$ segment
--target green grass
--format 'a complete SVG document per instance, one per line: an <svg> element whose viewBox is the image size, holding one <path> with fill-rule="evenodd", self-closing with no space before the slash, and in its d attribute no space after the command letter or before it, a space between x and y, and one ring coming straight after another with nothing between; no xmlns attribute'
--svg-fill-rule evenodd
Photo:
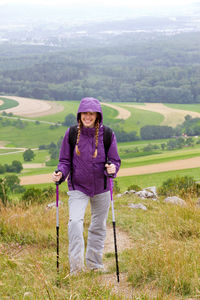
<svg viewBox="0 0 200 300"><path fill-rule="evenodd" d="M48 144L52 142L52 141L57 142L59 138L65 134L67 127L60 126L57 128L51 130L48 124L42 124L37 125L29 122L25 122L27 126L23 129L19 129L12 126L1 127L1 140L7 142L7 145L11 144L15 147L37 147L42 144ZM77 110L79 103L74 101L72 102L68 101L64 102L60 101L61 104L65 107L65 111L52 115L35 118L34 119L47 121L54 122L64 122L65 116ZM104 116L105 121L113 123L117 122L113 119L116 114L113 109L107 107L103 107L103 111L105 112L105 118Z"/></svg>
<svg viewBox="0 0 200 300"><path fill-rule="evenodd" d="M39 145L52 143L52 141L57 142L61 136L64 136L65 132L67 129L66 127L60 126L58 128L50 130L49 125L45 124L40 124L38 125L30 123L27 122L27 126L23 129L19 129L11 126L5 127L1 127L1 140L6 141L7 145L11 143L14 147L21 147L34 148L39 146Z"/></svg>
<svg viewBox="0 0 200 300"><path fill-rule="evenodd" d="M56 166L52 167L48 167L40 168L35 168L25 169L20 173L20 177L25 176L29 176L41 174L48 174L53 173L53 172L56 168Z"/></svg>
<svg viewBox="0 0 200 300"><path fill-rule="evenodd" d="M121 256L121 271L128 272L128 279L134 290L138 289L144 293L146 287L154 294L155 287L163 292L162 297L154 299L164 299L166 295L174 294L179 299L187 299L195 297L198 293L199 286L200 266L199 262L200 256L198 249L200 226L200 219L198 210L192 204L184 208L165 204L161 201L157 203L146 200L142 201L129 196L116 201L116 216L117 224L129 233L134 241L133 248L124 252ZM128 204L141 201L149 209L145 212L128 208ZM168 299L174 299L172 296Z"/></svg>
<svg viewBox="0 0 200 300"><path fill-rule="evenodd" d="M123 159L122 162L122 167L126 168L146 165L162 163L167 162L184 159L188 159L194 157L198 157L200 156L199 151L199 144L197 148L184 149L169 151L162 151L162 153L160 153L152 155L148 155L139 157L135 157L127 159Z"/></svg>
<svg viewBox="0 0 200 300"><path fill-rule="evenodd" d="M4 104L0 105L0 111L1 111L11 108L18 106L18 102L14 100L8 99L1 97L0 98L1 101L2 99L3 103Z"/></svg>
<svg viewBox="0 0 200 300"><path fill-rule="evenodd" d="M189 176L194 177L195 180L198 181L200 180L200 168L192 168L190 169L178 170L174 171L160 172L149 174L148 174L129 176L120 177L116 178L117 182L122 193L123 192L130 186L134 184L139 186L143 188L150 186L154 186L158 187L162 185L163 182L170 178L174 178L177 176Z"/></svg>
<svg viewBox="0 0 200 300"><path fill-rule="evenodd" d="M126 106L126 104L134 104L135 106L135 103L119 103L119 106L124 108L131 112L131 117L124 121L124 122L123 126L125 131L136 131L139 135L140 129L140 128L145 126L148 125L157 125L161 124L164 119L163 115L159 114L159 113L142 110L131 107Z"/></svg>
<svg viewBox="0 0 200 300"><path fill-rule="evenodd" d="M118 177L114 180L117 181L119 188L122 193L127 190L128 187L134 184L135 184L141 187L141 188L145 188L149 186L156 186L157 188L162 185L162 183L168 179L169 178L174 178L178 176L189 176L194 177L195 180L198 181L200 180L200 168L193 168L189 169L179 170L173 171L161 172L149 174L138 175L119 177ZM45 188L49 186L54 186L54 183L36 184L32 183L34 184L28 185L25 187L32 187ZM68 189L67 182L60 184L60 187L61 191L68 191ZM38 173L32 169L25 174L24 172L24 175L35 175ZM53 172L55 168L54 169L53 167L48 169L49 174ZM44 171L47 169L41 169L41 173L39 174L44 174L48 173Z"/></svg>
<svg viewBox="0 0 200 300"><path fill-rule="evenodd" d="M34 160L33 160L30 162L25 162L23 158L23 152L16 153L12 153L3 155L0 156L1 158L1 164L8 164L12 163L13 160L17 160L24 164L28 163L44 163L47 159L49 156L49 154L47 150L34 150L35 155Z"/></svg>
<svg viewBox="0 0 200 300"><path fill-rule="evenodd" d="M199 112L200 114L200 104L169 104L165 103L165 105L171 108L175 109L179 109L195 112Z"/></svg>
<svg viewBox="0 0 200 300"><path fill-rule="evenodd" d="M63 122L68 114L74 114L76 117L77 112L80 102L78 101L56 101L56 103L64 107L64 110L61 112L55 114L44 116L38 117L34 117L34 119L58 123L59 122ZM112 121L117 115L117 111L116 111L113 109L102 105L102 109L105 123L108 122Z"/></svg>
<svg viewBox="0 0 200 300"><path fill-rule="evenodd" d="M73 113L75 116L79 105L79 101L54 101L54 103L56 103L64 107L64 110L60 112L54 114L38 117L36 117L32 118L36 120L41 120L46 121L58 123L58 122L62 122L64 121L66 116L69 114Z"/></svg>

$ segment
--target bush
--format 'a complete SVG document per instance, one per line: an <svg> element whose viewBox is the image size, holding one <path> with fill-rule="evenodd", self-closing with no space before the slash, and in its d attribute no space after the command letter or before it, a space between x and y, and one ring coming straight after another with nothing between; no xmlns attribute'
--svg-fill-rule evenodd
<svg viewBox="0 0 200 300"><path fill-rule="evenodd" d="M142 189L140 186L133 184L130 186L129 186L127 190L130 191L130 190L141 191Z"/></svg>
<svg viewBox="0 0 200 300"><path fill-rule="evenodd" d="M159 195L168 196L179 196L186 199L187 198L198 197L200 194L200 185L195 182L193 178L194 177L184 176L182 177L170 178L164 182L163 182L162 186L158 188L158 193Z"/></svg>
<svg viewBox="0 0 200 300"><path fill-rule="evenodd" d="M61 124L64 126L71 126L76 124L77 122L76 116L73 114L72 113L68 114L65 118L65 121Z"/></svg>
<svg viewBox="0 0 200 300"><path fill-rule="evenodd" d="M0 174L4 174L5 172L16 173L20 173L23 168L22 163L20 161L14 160L11 165L6 165L8 164L2 165L0 165Z"/></svg>
<svg viewBox="0 0 200 300"><path fill-rule="evenodd" d="M14 160L13 162L12 160L12 165L11 165L13 172L20 173L22 171L23 167L21 162L16 160Z"/></svg>
<svg viewBox="0 0 200 300"><path fill-rule="evenodd" d="M18 188L20 183L20 179L15 175L8 175L10 176L6 176L5 179L7 185L12 192L17 188Z"/></svg>
<svg viewBox="0 0 200 300"><path fill-rule="evenodd" d="M6 171L6 169L4 165L0 165L0 174L4 174Z"/></svg>
<svg viewBox="0 0 200 300"><path fill-rule="evenodd" d="M21 200L23 201L26 206L28 206L35 203L40 204L44 203L47 199L51 198L54 194L54 190L53 187L49 187L44 189L43 190L38 188L30 188L26 190L22 196Z"/></svg>
<svg viewBox="0 0 200 300"><path fill-rule="evenodd" d="M31 188L27 189L24 193L22 197L22 201L27 205L29 205L35 203L42 203L42 193L40 189L34 188Z"/></svg>

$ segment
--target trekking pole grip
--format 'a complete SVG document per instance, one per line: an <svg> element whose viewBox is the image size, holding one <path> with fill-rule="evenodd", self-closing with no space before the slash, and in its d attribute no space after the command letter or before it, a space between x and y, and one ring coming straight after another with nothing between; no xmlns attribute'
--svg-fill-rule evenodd
<svg viewBox="0 0 200 300"><path fill-rule="evenodd" d="M57 185L61 184L61 180L57 181L54 183ZM59 171L60 172L57 168L55 171L56 175Z"/></svg>
<svg viewBox="0 0 200 300"><path fill-rule="evenodd" d="M109 159L107 162L108 165L111 165L112 163ZM108 177L112 178L113 176L113 174L108 174Z"/></svg>

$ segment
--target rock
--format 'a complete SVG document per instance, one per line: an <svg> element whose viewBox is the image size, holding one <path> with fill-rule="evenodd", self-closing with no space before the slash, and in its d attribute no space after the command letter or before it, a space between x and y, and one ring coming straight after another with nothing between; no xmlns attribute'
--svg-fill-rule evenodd
<svg viewBox="0 0 200 300"><path fill-rule="evenodd" d="M150 192L148 192L148 191L144 189L144 190L137 192L135 194L140 197L146 198L150 198L154 197L154 194Z"/></svg>
<svg viewBox="0 0 200 300"><path fill-rule="evenodd" d="M130 193L135 193L137 191L133 190L129 190Z"/></svg>
<svg viewBox="0 0 200 300"><path fill-rule="evenodd" d="M121 194L117 194L116 197L119 198L123 195Z"/></svg>
<svg viewBox="0 0 200 300"><path fill-rule="evenodd" d="M154 186L150 187L148 187L143 189L143 190L137 192L134 190L125 191L123 194L117 194L116 197L118 198L124 195L130 195L134 194L141 198L141 199L145 199L150 198L155 201L157 201L157 198L156 187Z"/></svg>
<svg viewBox="0 0 200 300"><path fill-rule="evenodd" d="M138 204L132 204L134 203L130 204L129 205L130 208L141 209L146 211L147 209L148 208L144 205L140 203Z"/></svg>
<svg viewBox="0 0 200 300"><path fill-rule="evenodd" d="M144 189L154 194L155 197L157 197L156 187L155 186L149 187L148 187Z"/></svg>
<svg viewBox="0 0 200 300"><path fill-rule="evenodd" d="M133 190L128 190L130 191L126 191L122 194L125 195L129 195L135 193L135 191Z"/></svg>
<svg viewBox="0 0 200 300"><path fill-rule="evenodd" d="M129 191L125 191L123 194L123 195L127 195L130 194Z"/></svg>
<svg viewBox="0 0 200 300"><path fill-rule="evenodd" d="M116 197L119 198L125 195L130 195L135 193L135 191L133 190L129 190L131 191L126 191L122 194L117 194Z"/></svg>
<svg viewBox="0 0 200 300"><path fill-rule="evenodd" d="M173 197L168 197L164 199L164 202L178 205L182 206L186 206L186 202L182 199L176 196L171 196Z"/></svg>

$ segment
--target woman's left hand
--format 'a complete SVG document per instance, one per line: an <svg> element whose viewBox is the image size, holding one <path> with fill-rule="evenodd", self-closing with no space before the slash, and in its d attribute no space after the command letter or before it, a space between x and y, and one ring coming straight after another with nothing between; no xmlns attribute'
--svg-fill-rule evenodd
<svg viewBox="0 0 200 300"><path fill-rule="evenodd" d="M109 175L117 173L116 172L116 166L113 164L106 164L105 167L107 168L107 172Z"/></svg>

